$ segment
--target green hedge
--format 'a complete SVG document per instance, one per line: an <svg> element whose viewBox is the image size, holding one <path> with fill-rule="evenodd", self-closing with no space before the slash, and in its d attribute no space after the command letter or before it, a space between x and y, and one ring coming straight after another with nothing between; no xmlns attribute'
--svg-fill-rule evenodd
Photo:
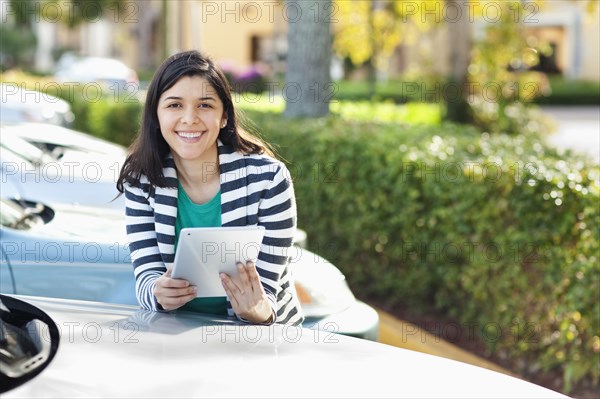
<svg viewBox="0 0 600 399"><path fill-rule="evenodd" d="M550 93L536 98L533 102L543 105L564 105L568 106L587 105L600 105L600 82L596 81L574 80L568 80L559 76L553 76L549 78L550 88Z"/></svg>
<svg viewBox="0 0 600 399"><path fill-rule="evenodd" d="M334 86L333 99L340 101L391 101L396 103L417 102L443 102L441 83L433 78L428 79L414 80L392 80L381 82L376 82L373 87L368 81L352 81L346 80L336 81Z"/></svg>
<svg viewBox="0 0 600 399"><path fill-rule="evenodd" d="M431 102L442 102L444 87L442 82L435 78L402 81L394 80L376 83L373 91L368 82L360 81L335 81L335 88L334 99L342 101L362 101L366 100L381 101L392 101L397 103L430 101ZM542 94L534 99L534 103L549 105L600 105L600 82L596 81L574 80L568 80L561 76L550 76L548 80L550 89L548 93ZM452 91L448 95L453 95Z"/></svg>
<svg viewBox="0 0 600 399"><path fill-rule="evenodd" d="M98 137L127 146L132 142L139 129L142 108L142 104L134 93L118 92L94 83L90 84L65 86L54 83L41 86L47 93L64 99L69 102L76 117L73 125L73 129L92 134Z"/></svg>
<svg viewBox="0 0 600 399"><path fill-rule="evenodd" d="M354 292L361 298L369 298L412 309L444 311L481 335L493 349L521 358L528 367L559 368L564 372L565 390L573 383L584 378L598 380L600 343L600 303L598 299L600 223L598 168L574 156L566 161L540 143L533 137L482 134L473 128L453 125L409 127L380 123L348 123L338 118L288 121L278 115L248 111L250 117L288 163L295 182L300 226L308 232L310 248L332 261L345 273Z"/></svg>

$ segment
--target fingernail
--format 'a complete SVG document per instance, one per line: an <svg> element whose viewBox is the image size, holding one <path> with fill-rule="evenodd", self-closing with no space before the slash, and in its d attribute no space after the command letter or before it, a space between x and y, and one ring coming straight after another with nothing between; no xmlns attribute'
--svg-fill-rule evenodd
<svg viewBox="0 0 600 399"><path fill-rule="evenodd" d="M222 280L225 278L225 274L224 273L220 273L219 276Z"/></svg>

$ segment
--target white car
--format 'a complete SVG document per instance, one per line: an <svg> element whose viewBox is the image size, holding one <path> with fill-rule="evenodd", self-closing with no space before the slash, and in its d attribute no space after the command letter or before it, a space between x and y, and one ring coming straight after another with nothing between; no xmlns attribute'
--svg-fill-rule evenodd
<svg viewBox="0 0 600 399"><path fill-rule="evenodd" d="M70 57L66 59L59 60L54 76L57 81L62 83L99 84L102 88L107 90L106 94L112 97L123 94L132 93L137 93L139 86L139 79L136 71L129 67L119 60L110 58L98 57Z"/></svg>
<svg viewBox="0 0 600 399"><path fill-rule="evenodd" d="M74 120L74 115L68 102L64 100L48 94L37 91L25 89L23 86L15 83L2 83L0 86L0 96L1 100L0 109L0 123L4 125L31 122L47 123L65 126L70 126Z"/></svg>
<svg viewBox="0 0 600 399"><path fill-rule="evenodd" d="M88 145L84 143L81 148L72 148L46 142L37 146L31 143L37 139L30 137L28 141L21 137L18 131L24 128L17 126L3 126L0 144L0 155L2 190L2 198L19 198L31 201L78 204L124 210L124 196L117 197L116 181L125 157L125 152L117 149L103 151L102 142L98 140L97 151L89 151L84 147ZM39 125L30 129L38 129L36 134L40 135L53 133L53 129L61 129L50 125ZM43 145L52 146L52 151L49 147L42 149ZM89 141L95 142L90 136Z"/></svg>
<svg viewBox="0 0 600 399"><path fill-rule="evenodd" d="M0 346L1 393L3 398L58 397L64 398L88 396L109 398L210 397L266 397L441 398L565 398L558 393L506 375L460 362L368 341L321 331L288 326L245 325L229 319L221 319L189 313L160 313L140 310L134 307L89 302L1 295Z"/></svg>

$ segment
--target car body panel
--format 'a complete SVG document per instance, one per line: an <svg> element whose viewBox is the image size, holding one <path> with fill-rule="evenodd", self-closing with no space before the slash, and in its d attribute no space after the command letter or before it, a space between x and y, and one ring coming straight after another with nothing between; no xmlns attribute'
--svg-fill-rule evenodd
<svg viewBox="0 0 600 399"><path fill-rule="evenodd" d="M539 398L565 397L555 392L500 373L451 360L360 339L290 326L245 325L229 319L217 319L190 313L173 313L141 311L132 307L85 302L27 297L17 297L45 311L54 321L61 332L59 349L46 369L25 384L3 394L3 398L46 397L176 397L382 397Z"/></svg>
<svg viewBox="0 0 600 399"><path fill-rule="evenodd" d="M346 308L340 311L319 317L310 316L306 317L303 327L338 333L349 336L375 341L379 339L379 316L376 310L364 302L356 300Z"/></svg>

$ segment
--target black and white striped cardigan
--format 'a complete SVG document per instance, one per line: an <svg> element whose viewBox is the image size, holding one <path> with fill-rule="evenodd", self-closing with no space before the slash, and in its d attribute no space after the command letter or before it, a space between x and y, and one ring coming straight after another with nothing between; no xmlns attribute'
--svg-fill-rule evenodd
<svg viewBox="0 0 600 399"><path fill-rule="evenodd" d="M265 227L265 233L256 266L271 306L276 313L276 323L300 325L303 317L290 270L288 251L291 247L296 227L296 207L293 186L288 170L283 163L265 155L245 155L235 152L232 147L226 146L218 141L218 152L220 174L222 226L237 226L260 225ZM174 261L175 226L177 214L177 174L173 158L169 156L163 171L170 188L152 187L144 175L138 185L125 184L126 218L126 227L136 283L136 294L141 307L151 310L163 310L153 293L156 281ZM228 316L236 316L228 300Z"/></svg>

